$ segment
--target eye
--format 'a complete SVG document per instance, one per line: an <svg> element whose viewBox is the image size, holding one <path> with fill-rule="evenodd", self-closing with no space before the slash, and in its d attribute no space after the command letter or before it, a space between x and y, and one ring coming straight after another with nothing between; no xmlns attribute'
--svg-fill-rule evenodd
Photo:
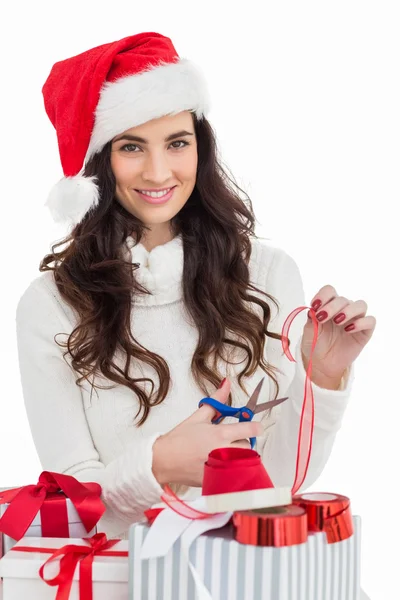
<svg viewBox="0 0 400 600"><path fill-rule="evenodd" d="M188 145L189 145L189 143L183 140L179 140L179 141L172 142L172 144L170 145L177 144L182 144L184 145L179 147L174 146L174 149L180 149Z"/></svg>
<svg viewBox="0 0 400 600"><path fill-rule="evenodd" d="M119 149L125 151L129 152L131 151L126 149L130 148L138 148L140 147L134 144L127 144L123 146Z"/></svg>

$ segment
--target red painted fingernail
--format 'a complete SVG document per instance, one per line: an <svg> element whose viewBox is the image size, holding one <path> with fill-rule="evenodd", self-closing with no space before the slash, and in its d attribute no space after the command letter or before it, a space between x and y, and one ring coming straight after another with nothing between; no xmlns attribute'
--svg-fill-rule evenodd
<svg viewBox="0 0 400 600"><path fill-rule="evenodd" d="M321 321L325 320L328 316L328 313L325 311L320 311L316 316L317 320L321 322Z"/></svg>
<svg viewBox="0 0 400 600"><path fill-rule="evenodd" d="M351 331L355 329L355 324L350 324L348 325L343 329L348 332L349 331Z"/></svg>
<svg viewBox="0 0 400 600"><path fill-rule="evenodd" d="M347 316L343 313L339 313L334 319L334 322L338 324L344 321L346 317Z"/></svg>
<svg viewBox="0 0 400 600"><path fill-rule="evenodd" d="M221 383L218 389L221 389L223 386L226 380L226 378L224 378Z"/></svg>
<svg viewBox="0 0 400 600"><path fill-rule="evenodd" d="M312 307L315 311L319 309L322 303L321 301L317 299L313 302Z"/></svg>

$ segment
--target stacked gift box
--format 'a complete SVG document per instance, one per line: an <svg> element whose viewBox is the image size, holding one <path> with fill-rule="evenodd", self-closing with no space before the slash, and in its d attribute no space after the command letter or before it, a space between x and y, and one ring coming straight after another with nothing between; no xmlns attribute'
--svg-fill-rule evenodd
<svg viewBox="0 0 400 600"><path fill-rule="evenodd" d="M41 474L38 484L0 493L0 536L4 555L0 562L1 588L4 600L91 600L212 600L358 600L360 591L360 518L351 515L349 498L334 494L303 494L291 496L290 489L266 487L262 476L258 485L247 482L241 487L239 478L235 478L234 489L220 490L220 476L218 493L213 493L212 478L208 472L209 487L203 486L202 497L186 504L167 488L162 503L146 512L147 521L130 526L129 540L107 540L105 533L96 533L96 526L105 509L100 497L101 491L97 484L81 484L71 477L52 473ZM249 460L262 473L261 459L256 452L232 448L214 451L205 466L221 461L235 471L235 461Z"/></svg>

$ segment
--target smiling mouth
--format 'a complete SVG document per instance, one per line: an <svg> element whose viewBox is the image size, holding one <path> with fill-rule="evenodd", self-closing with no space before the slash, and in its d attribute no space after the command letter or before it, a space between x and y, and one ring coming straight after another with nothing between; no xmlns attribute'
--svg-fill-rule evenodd
<svg viewBox="0 0 400 600"><path fill-rule="evenodd" d="M150 190L143 189L135 189L136 192L143 193L150 196L151 197L160 197L160 193L163 192L161 196L166 194L176 187L177 186L173 186L166 188L162 188L158 190L154 189ZM151 194L156 194L156 196L151 196Z"/></svg>
<svg viewBox="0 0 400 600"><path fill-rule="evenodd" d="M155 204L162 204L168 201L174 195L174 191L177 186L174 186L170 188L166 188L168 191L160 195L156 193L153 195L148 193L144 193L138 189L135 189L135 191L146 203ZM164 190L159 190L162 191Z"/></svg>

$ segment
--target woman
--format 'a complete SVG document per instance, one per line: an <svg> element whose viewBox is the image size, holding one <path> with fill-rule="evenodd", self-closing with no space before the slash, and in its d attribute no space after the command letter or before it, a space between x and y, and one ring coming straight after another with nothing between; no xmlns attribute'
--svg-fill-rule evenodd
<svg viewBox="0 0 400 600"><path fill-rule="evenodd" d="M255 238L255 219L249 199L242 200L237 187L219 165L213 129L206 119L209 104L205 81L193 63L179 58L170 39L156 33L143 33L101 46L54 65L43 89L46 111L57 132L64 179L53 188L47 203L55 220L72 222L72 231L40 264L41 275L31 283L19 302L17 313L18 348L24 399L36 448L44 469L70 474L83 481L98 481L102 486L107 510L99 528L110 536L124 537L130 523L142 519L144 510L159 500L163 485L169 483L187 497L200 493L203 464L211 449L232 445L248 445L247 439L257 435L257 448L275 485L293 484L300 413L314 324L296 319L290 335L297 363L290 363L282 352L280 332L288 313L305 302L298 267L286 253ZM316 412L313 450L305 487L315 481L326 463L347 404L353 376L353 362L372 335L376 319L366 315L365 301L351 302L327 284L311 300L322 327L312 365ZM290 400L248 423L211 424L213 410L207 406L196 408L205 395L242 407L262 376L267 374L259 402L287 394Z"/></svg>

